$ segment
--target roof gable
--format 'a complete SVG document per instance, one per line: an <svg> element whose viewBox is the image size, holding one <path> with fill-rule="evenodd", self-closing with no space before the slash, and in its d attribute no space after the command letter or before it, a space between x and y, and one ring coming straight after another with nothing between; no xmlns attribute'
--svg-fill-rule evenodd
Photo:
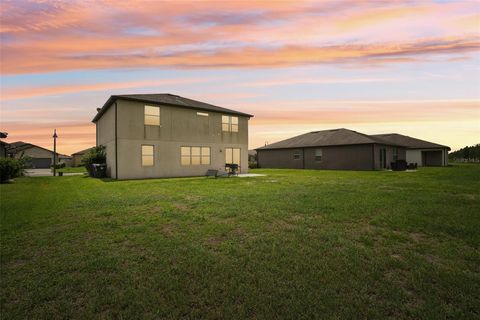
<svg viewBox="0 0 480 320"><path fill-rule="evenodd" d="M106 102L93 119L92 122L96 122L117 99L157 104L194 109L199 110L231 114L248 117L253 117L253 115L248 114L225 108L213 105L199 101L182 97L180 96L169 94L131 94L129 95L112 95Z"/></svg>

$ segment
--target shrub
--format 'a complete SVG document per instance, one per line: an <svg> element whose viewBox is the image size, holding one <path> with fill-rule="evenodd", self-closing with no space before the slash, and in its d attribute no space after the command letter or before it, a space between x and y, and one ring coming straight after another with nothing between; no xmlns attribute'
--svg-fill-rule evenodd
<svg viewBox="0 0 480 320"><path fill-rule="evenodd" d="M252 169L259 168L258 165L257 161L249 161L249 168Z"/></svg>
<svg viewBox="0 0 480 320"><path fill-rule="evenodd" d="M65 167L66 165L66 163L62 162L59 163L55 165L55 169L60 169ZM54 165L51 165L51 168L54 168Z"/></svg>
<svg viewBox="0 0 480 320"><path fill-rule="evenodd" d="M22 176L25 168L25 165L29 158L14 159L16 158L5 157L7 158L0 158L0 183L4 183L11 179L17 177Z"/></svg>
<svg viewBox="0 0 480 320"><path fill-rule="evenodd" d="M105 146L100 145L92 148L85 154L82 160L82 164L86 167L87 170L90 174L92 164L105 164L106 162L106 150Z"/></svg>

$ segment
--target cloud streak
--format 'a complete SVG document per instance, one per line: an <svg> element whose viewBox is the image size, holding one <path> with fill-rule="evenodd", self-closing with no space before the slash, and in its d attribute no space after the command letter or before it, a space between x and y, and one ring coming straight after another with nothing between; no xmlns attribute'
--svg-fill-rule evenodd
<svg viewBox="0 0 480 320"><path fill-rule="evenodd" d="M395 2L359 2L352 1L319 3L308 1L284 2L261 1L237 2L147 2L141 5L136 2L121 1L75 2L70 3L7 1L1 12L2 57L10 63L2 63L2 74L39 73L59 71L114 68L158 67L167 68L239 68L278 67L314 64L345 63L356 64L398 63L406 61L425 60L427 56L457 54L463 55L480 49L478 21L474 3L429 3L401 5ZM387 31L379 34L378 29ZM423 34L417 31L428 30Z"/></svg>

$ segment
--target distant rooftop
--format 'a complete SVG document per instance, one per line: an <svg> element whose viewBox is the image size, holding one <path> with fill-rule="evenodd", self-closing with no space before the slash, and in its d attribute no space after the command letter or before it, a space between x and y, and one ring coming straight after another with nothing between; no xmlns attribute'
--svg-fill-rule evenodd
<svg viewBox="0 0 480 320"><path fill-rule="evenodd" d="M379 144L396 145L398 144L388 142L380 138L375 137L344 128L335 129L318 131L314 131L265 146L257 149L258 150L276 149L297 148L309 147L328 146L346 145L367 144L371 144L375 143Z"/></svg>
<svg viewBox="0 0 480 320"><path fill-rule="evenodd" d="M142 102L164 105L168 105L193 109L207 111L238 115L248 117L253 117L253 115L248 114L225 108L206 103L167 93L161 94L140 94L118 95L112 95L98 112L92 121L92 122L96 122L115 100L119 99Z"/></svg>
<svg viewBox="0 0 480 320"><path fill-rule="evenodd" d="M423 140L403 135L395 133L388 134L384 134L372 135L373 137L377 137L396 144L402 145L408 148L413 149L423 149L442 148L446 148L451 149L447 146L438 144Z"/></svg>

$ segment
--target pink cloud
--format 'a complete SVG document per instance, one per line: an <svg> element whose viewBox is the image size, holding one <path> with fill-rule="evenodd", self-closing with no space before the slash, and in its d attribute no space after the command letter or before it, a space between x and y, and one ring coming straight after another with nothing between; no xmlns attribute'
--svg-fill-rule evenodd
<svg viewBox="0 0 480 320"><path fill-rule="evenodd" d="M6 63L2 63L2 74L47 72L65 70L140 67L182 67L187 68L210 67L218 68L275 67L309 64L336 63L395 63L422 59L417 56L464 53L479 50L479 36L475 3L433 3L373 2L362 1L332 2L297 1L201 2L149 2L141 4L135 1L98 1L93 3L79 2L7 2L1 12L1 31L4 37L1 52ZM428 30L428 36L418 34L418 30Z"/></svg>

